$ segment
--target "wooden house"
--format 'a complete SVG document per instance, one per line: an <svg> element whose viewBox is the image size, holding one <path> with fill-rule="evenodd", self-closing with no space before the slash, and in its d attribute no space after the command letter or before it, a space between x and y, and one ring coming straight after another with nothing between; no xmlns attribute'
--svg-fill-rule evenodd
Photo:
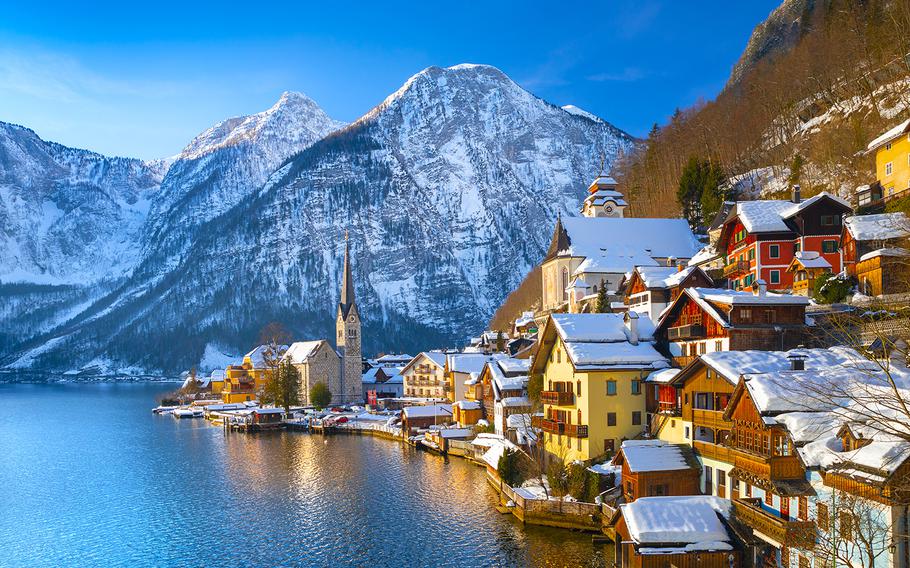
<svg viewBox="0 0 910 568"><path fill-rule="evenodd" d="M905 195L910 186L910 134L910 120L905 120L876 138L867 145L867 152L875 155L876 184L880 189L880 197L885 202Z"/></svg>
<svg viewBox="0 0 910 568"><path fill-rule="evenodd" d="M701 354L720 351L755 349L776 350L792 349L805 342L805 309L809 302L807 297L785 294L767 293L760 285L755 292L700 288L687 288L665 312L657 326L655 335L661 346L667 350L679 366L684 366Z"/></svg>
<svg viewBox="0 0 910 568"><path fill-rule="evenodd" d="M635 311L648 317L656 323L664 309L678 297L683 289L693 287L712 287L715 283L701 268L693 266L688 268L681 264L676 267L636 266L629 279L624 282L625 303L631 311Z"/></svg>
<svg viewBox="0 0 910 568"><path fill-rule="evenodd" d="M515 414L528 414L531 404L527 397L528 370L531 362L526 359L497 359L487 362L481 371L475 393L480 392L484 416L494 427L494 431L500 435L504 435L507 430L508 416Z"/></svg>
<svg viewBox="0 0 910 568"><path fill-rule="evenodd" d="M413 435L417 429L426 429L432 426L438 426L453 423L453 410L451 405L447 404L432 404L430 405L408 406L402 409L401 422L402 420L402 430L405 435Z"/></svg>
<svg viewBox="0 0 910 568"><path fill-rule="evenodd" d="M612 463L622 467L622 490L624 501L628 503L643 497L685 495L700 495L699 481L701 469L690 446L683 444L669 444L663 440L624 440Z"/></svg>
<svg viewBox="0 0 910 568"><path fill-rule="evenodd" d="M477 401L461 400L452 404L453 414L453 421L460 426L471 426L477 424L483 417L483 409L481 403Z"/></svg>
<svg viewBox="0 0 910 568"><path fill-rule="evenodd" d="M716 248L727 257L723 273L735 289L753 288L760 279L772 290L786 290L792 287L792 274L786 271L797 252L804 251L816 252L830 264L834 273L841 270L839 244L842 231L842 217L853 212L850 205L842 199L825 191L805 201L801 200L799 187L795 185L792 200L762 200L738 202L725 220Z"/></svg>
<svg viewBox="0 0 910 568"><path fill-rule="evenodd" d="M612 520L616 537L614 565L621 568L737 568L743 565L743 545L730 526L731 502L716 497L700 496L682 497L647 497L620 506L620 514Z"/></svg>
<svg viewBox="0 0 910 568"><path fill-rule="evenodd" d="M795 254L790 264L787 268L787 272L791 274L792 288L793 294L808 296L812 296L816 278L825 274L830 274L832 270L831 264L823 257L819 253L812 251L800 251Z"/></svg>
<svg viewBox="0 0 910 568"><path fill-rule="evenodd" d="M857 276L857 265L862 257L880 249L895 248L905 248L910 240L910 219L902 212L868 215L858 215L845 218L841 241L844 268L849 276Z"/></svg>
<svg viewBox="0 0 910 568"><path fill-rule="evenodd" d="M882 248L861 256L856 264L856 275L860 293L869 296L875 296L905 293L910 289L910 250L903 248Z"/></svg>

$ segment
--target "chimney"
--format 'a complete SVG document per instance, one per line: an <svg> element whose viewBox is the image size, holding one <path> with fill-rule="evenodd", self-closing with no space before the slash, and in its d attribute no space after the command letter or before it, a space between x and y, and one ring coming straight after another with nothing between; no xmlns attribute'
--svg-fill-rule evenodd
<svg viewBox="0 0 910 568"><path fill-rule="evenodd" d="M795 371L801 371L805 370L805 355L800 354L796 353L790 353L787 357L790 362L790 370Z"/></svg>
<svg viewBox="0 0 910 568"><path fill-rule="evenodd" d="M754 295L762 297L766 296L767 292L767 286L766 282L762 279L758 279L753 286L753 291Z"/></svg>
<svg viewBox="0 0 910 568"><path fill-rule="evenodd" d="M792 188L792 199L791 199L793 203L798 204L801 202L801 189L799 184L794 184Z"/></svg>
<svg viewBox="0 0 910 568"><path fill-rule="evenodd" d="M635 312L630 311L625 313L625 322L628 329L629 342L633 345L638 345L639 340L638 329L638 321L639 315Z"/></svg>

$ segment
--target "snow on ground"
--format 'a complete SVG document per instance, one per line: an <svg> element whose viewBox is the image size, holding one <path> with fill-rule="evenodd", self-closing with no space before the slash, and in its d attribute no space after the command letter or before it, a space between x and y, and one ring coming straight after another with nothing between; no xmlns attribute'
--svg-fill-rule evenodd
<svg viewBox="0 0 910 568"><path fill-rule="evenodd" d="M232 364L235 364L242 356L230 353L230 349L222 346L216 343L208 343L198 364L198 368L200 372L208 373L216 369L223 369Z"/></svg>

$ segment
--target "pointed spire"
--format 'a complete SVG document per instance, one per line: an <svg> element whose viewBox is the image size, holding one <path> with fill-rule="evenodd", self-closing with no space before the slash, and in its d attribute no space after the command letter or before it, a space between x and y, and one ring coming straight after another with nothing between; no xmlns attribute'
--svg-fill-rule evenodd
<svg viewBox="0 0 910 568"><path fill-rule="evenodd" d="M343 273L341 289L340 306L345 318L350 308L355 302L354 286L350 261L349 238L347 229L345 232L345 247Z"/></svg>
<svg viewBox="0 0 910 568"><path fill-rule="evenodd" d="M570 246L571 240L561 221L561 212L558 212L557 222L554 231L548 251L545 260L547 260L557 256L560 251L565 250Z"/></svg>

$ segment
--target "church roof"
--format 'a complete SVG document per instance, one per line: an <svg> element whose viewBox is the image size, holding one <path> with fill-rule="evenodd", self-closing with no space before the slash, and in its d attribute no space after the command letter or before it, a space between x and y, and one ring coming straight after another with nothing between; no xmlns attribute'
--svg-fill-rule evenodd
<svg viewBox="0 0 910 568"><path fill-rule="evenodd" d="M350 256L348 238L346 232L345 237L345 245L344 262L340 301L339 307L343 317L347 317L350 310L355 304L355 294L352 273L350 263Z"/></svg>

